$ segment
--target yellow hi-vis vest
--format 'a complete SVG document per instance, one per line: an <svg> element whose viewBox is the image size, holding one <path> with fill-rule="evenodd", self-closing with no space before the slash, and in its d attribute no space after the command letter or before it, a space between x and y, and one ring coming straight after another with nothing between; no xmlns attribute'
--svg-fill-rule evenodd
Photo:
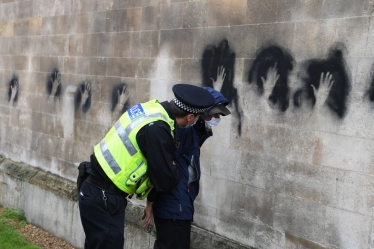
<svg viewBox="0 0 374 249"><path fill-rule="evenodd" d="M152 100L145 103L138 104L130 108L126 111L109 131L101 142L94 147L94 152L95 156L103 170L112 182L121 190L129 194L136 194L138 199L145 199L153 187L149 179L147 172L147 161L139 148L136 138L138 131L145 125L158 120L164 121L169 124L172 137L174 128L174 120L169 117L166 111L161 105L158 100Z"/></svg>

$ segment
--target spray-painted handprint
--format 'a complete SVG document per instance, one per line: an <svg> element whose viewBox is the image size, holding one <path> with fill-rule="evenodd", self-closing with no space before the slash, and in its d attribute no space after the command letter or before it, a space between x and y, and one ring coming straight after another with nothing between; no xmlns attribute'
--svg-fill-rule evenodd
<svg viewBox="0 0 374 249"><path fill-rule="evenodd" d="M121 83L115 87L112 91L112 104L111 111L114 112L119 113L121 114L125 112L128 107L128 103L130 98L130 93L128 85L125 83Z"/></svg>
<svg viewBox="0 0 374 249"><path fill-rule="evenodd" d="M264 94L266 98L269 98L271 94L274 87L278 80L280 75L278 73L277 66L276 62L274 66L275 67L270 67L267 72L266 79L265 78L261 76L261 79L264 86Z"/></svg>
<svg viewBox="0 0 374 249"><path fill-rule="evenodd" d="M125 84L122 88L117 90L118 96L118 104L121 105L125 105L129 98L130 93L129 92L126 85Z"/></svg>
<svg viewBox="0 0 374 249"><path fill-rule="evenodd" d="M50 80L52 85L51 95L56 96L56 95L58 92L58 88L60 87L61 81L61 75L58 71L54 71L56 72L54 73Z"/></svg>
<svg viewBox="0 0 374 249"><path fill-rule="evenodd" d="M211 77L213 88L218 91L221 91L224 80L226 76L225 69L223 66L219 66L217 72L217 77L216 81Z"/></svg>
<svg viewBox="0 0 374 249"><path fill-rule="evenodd" d="M87 80L85 80L79 87L76 93L76 97L75 106L76 109L82 109L84 113L87 112L91 105L91 82Z"/></svg>
<svg viewBox="0 0 374 249"><path fill-rule="evenodd" d="M18 93L19 87L18 79L16 78L15 78L10 82L9 93L9 105L14 105L17 100Z"/></svg>
<svg viewBox="0 0 374 249"><path fill-rule="evenodd" d="M312 83L311 86L313 90L314 95L316 99L315 106L318 109L320 109L325 103L329 95L331 89L334 83L334 82L332 79L332 74L328 72L327 72L325 76L324 73L321 74L319 86L318 91Z"/></svg>
<svg viewBox="0 0 374 249"><path fill-rule="evenodd" d="M88 98L90 97L91 93L91 82L86 80L84 83L84 86L80 88L81 95L82 97L81 102L81 106L83 109L83 107L86 103Z"/></svg>

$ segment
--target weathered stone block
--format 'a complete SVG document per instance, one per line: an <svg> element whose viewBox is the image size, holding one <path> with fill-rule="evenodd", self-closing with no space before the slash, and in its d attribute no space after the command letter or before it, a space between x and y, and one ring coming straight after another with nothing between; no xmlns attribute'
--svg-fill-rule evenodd
<svg viewBox="0 0 374 249"><path fill-rule="evenodd" d="M131 38L131 57L151 57L153 53L152 53L157 43L158 33L159 32L153 31L143 31L141 32L133 32Z"/></svg>
<svg viewBox="0 0 374 249"><path fill-rule="evenodd" d="M292 50L295 55L297 60L300 59L306 59L318 57L327 58L329 50L337 40L336 33L337 26L335 20L328 20L324 21L320 21L308 22L297 23L295 31L295 41Z"/></svg>
<svg viewBox="0 0 374 249"><path fill-rule="evenodd" d="M324 1L321 0L309 1L287 0L279 2L278 0L277 20L278 22L295 21L301 21L321 19L322 15L322 8Z"/></svg>
<svg viewBox="0 0 374 249"><path fill-rule="evenodd" d="M245 196L243 196L244 199L249 200L244 207L247 217L253 220L257 220L264 224L268 226L273 226L274 218L274 213L273 211L275 207L275 197L273 194L266 191L251 187L247 187L246 190Z"/></svg>
<svg viewBox="0 0 374 249"><path fill-rule="evenodd" d="M139 59L138 62L136 74L136 78L152 78L153 74L155 60L154 59L144 58L143 59Z"/></svg>
<svg viewBox="0 0 374 249"><path fill-rule="evenodd" d="M76 33L86 33L88 32L89 18L89 14L87 13L84 13L80 14L76 14L75 18L76 24L75 22L76 28Z"/></svg>
<svg viewBox="0 0 374 249"><path fill-rule="evenodd" d="M113 55L113 35L109 33L100 33L98 39L98 56L101 57L112 57Z"/></svg>
<svg viewBox="0 0 374 249"><path fill-rule="evenodd" d="M69 38L69 55L72 56L82 56L83 54L83 47L84 35L78 34L76 35L70 35Z"/></svg>
<svg viewBox="0 0 374 249"><path fill-rule="evenodd" d="M230 44L229 42L230 47L235 48L235 53L237 58L253 58L256 52L256 42L258 31L258 26L253 25L249 25L247 26L234 26L230 27L230 40L229 38Z"/></svg>
<svg viewBox="0 0 374 249"><path fill-rule="evenodd" d="M65 56L69 55L69 36L65 35L57 35L59 36L55 36L51 37L50 50L49 55L56 56Z"/></svg>
<svg viewBox="0 0 374 249"><path fill-rule="evenodd" d="M204 27L208 26L208 15L207 2L205 1L198 1L196 2L188 2L184 4L183 5L183 28L187 28Z"/></svg>
<svg viewBox="0 0 374 249"><path fill-rule="evenodd" d="M74 74L77 62L77 58L75 57L64 57L63 62L63 73L70 74Z"/></svg>
<svg viewBox="0 0 374 249"><path fill-rule="evenodd" d="M255 248L284 248L285 240L284 232L275 230L268 226L260 223L255 225L255 242L256 240Z"/></svg>
<svg viewBox="0 0 374 249"><path fill-rule="evenodd" d="M27 20L23 20L19 21L15 21L14 24L14 35L17 36L23 36L28 34L29 32L29 21Z"/></svg>
<svg viewBox="0 0 374 249"><path fill-rule="evenodd" d="M96 33L105 32L106 13L107 12L94 12L88 14L88 33Z"/></svg>
<svg viewBox="0 0 374 249"><path fill-rule="evenodd" d="M77 57L76 60L77 60L76 69L76 74L84 74L89 75L90 73L90 58L88 57Z"/></svg>
<svg viewBox="0 0 374 249"><path fill-rule="evenodd" d="M44 35L52 35L56 34L56 29L57 17L53 16L48 16L50 17L43 17L42 22L42 27L41 34Z"/></svg>
<svg viewBox="0 0 374 249"><path fill-rule="evenodd" d="M144 79L137 79L135 83L136 85L136 97L130 99L130 106L134 105L138 103L145 102L151 99L150 94L150 80ZM163 101L162 99L161 101Z"/></svg>
<svg viewBox="0 0 374 249"><path fill-rule="evenodd" d="M131 55L131 48L132 32L125 32L123 33L117 33L113 34L113 52L115 57L130 57Z"/></svg>
<svg viewBox="0 0 374 249"><path fill-rule="evenodd" d="M56 34L72 34L76 32L76 19L75 21L76 15L64 15L62 16L57 16L56 19Z"/></svg>
<svg viewBox="0 0 374 249"><path fill-rule="evenodd" d="M33 12L32 1L28 0L30 1L19 1L18 4L18 18L20 19L31 18L33 16Z"/></svg>
<svg viewBox="0 0 374 249"><path fill-rule="evenodd" d="M61 57L40 57L40 70L41 72L50 73L50 74L52 73L54 69L58 69L62 70L63 66L63 58Z"/></svg>
<svg viewBox="0 0 374 249"><path fill-rule="evenodd" d="M181 81L184 82L188 83L189 82L201 83L202 79L201 62L200 60L196 59L186 59L182 61L181 70Z"/></svg>
<svg viewBox="0 0 374 249"><path fill-rule="evenodd" d="M163 29L178 29L182 28L183 22L183 14L182 16L183 8L183 4L174 4L166 5L168 4L162 5L161 4L160 17L160 28Z"/></svg>
<svg viewBox="0 0 374 249"><path fill-rule="evenodd" d="M135 77L136 73L136 68L138 59L128 58L120 58L118 59L119 69L119 76L122 77Z"/></svg>
<svg viewBox="0 0 374 249"><path fill-rule="evenodd" d="M126 31L138 31L142 29L142 8L130 8L132 9L127 9L127 22L126 20L127 27Z"/></svg>
<svg viewBox="0 0 374 249"><path fill-rule="evenodd" d="M250 0L247 4L246 23L249 24L267 23L271 23L276 22L277 14L277 0Z"/></svg>
<svg viewBox="0 0 374 249"><path fill-rule="evenodd" d="M274 228L278 230L286 231L300 237L319 243L323 244L325 242L326 234L328 230L325 226L326 216L326 206L321 205L317 203L303 200L299 200L285 195L277 195L275 203L276 205L274 211Z"/></svg>
<svg viewBox="0 0 374 249"><path fill-rule="evenodd" d="M118 64L118 58L107 58L107 70L106 75L109 76L118 76L119 71L117 70L119 69Z"/></svg>
<svg viewBox="0 0 374 249"><path fill-rule="evenodd" d="M369 139L360 138L354 137L348 137L335 134L325 133L316 133L321 139L323 147L322 152L322 157L321 164L327 166L340 169L349 170L357 172L363 172L372 173L372 166L373 156L369 148L373 147L373 141ZM354 143L354 147L350 146Z"/></svg>
<svg viewBox="0 0 374 249"><path fill-rule="evenodd" d="M17 9L18 7L16 2L12 2L14 3L3 4L2 7L2 13L0 14L3 14L4 20L12 20L16 19L17 15Z"/></svg>
<svg viewBox="0 0 374 249"><path fill-rule="evenodd" d="M98 54L98 48L99 34L86 34L84 35L83 36L83 56L97 56Z"/></svg>
<svg viewBox="0 0 374 249"><path fill-rule="evenodd" d="M293 196L297 198L311 201L323 204L323 205L334 206L336 202L335 196L336 192L335 190L337 186L336 183L337 171L333 169L325 167L308 164L305 164L297 162L291 162L287 167L287 171L285 174L285 180L280 188L280 192L289 195Z"/></svg>
<svg viewBox="0 0 374 249"><path fill-rule="evenodd" d="M90 61L90 75L106 75L107 61L107 59L105 58L91 58Z"/></svg>
<svg viewBox="0 0 374 249"><path fill-rule="evenodd" d="M121 9L123 10L116 10L108 11L106 12L106 16L105 31L108 32L113 32L126 31L127 27L127 10L125 9Z"/></svg>
<svg viewBox="0 0 374 249"><path fill-rule="evenodd" d="M63 15L64 13L64 1L48 1L46 2L42 0L33 0L33 7L32 5L33 11L33 15L36 16L46 17L47 16L56 16Z"/></svg>
<svg viewBox="0 0 374 249"><path fill-rule="evenodd" d="M129 0L125 1L119 1L114 3L113 9L119 9L128 8L141 7L142 5L142 1L136 0Z"/></svg>
<svg viewBox="0 0 374 249"><path fill-rule="evenodd" d="M159 16L160 12L160 6L149 6L151 7L146 7L142 8L142 30L155 30L159 29L160 25L160 20Z"/></svg>
<svg viewBox="0 0 374 249"><path fill-rule="evenodd" d="M0 36L4 37L9 36L7 37L12 36L14 35L14 27L15 25L13 21L5 21L0 23Z"/></svg>
<svg viewBox="0 0 374 249"><path fill-rule="evenodd" d="M10 112L10 120L9 125L16 126L22 129L26 129L30 130L32 122L32 111L24 109L19 109L13 108Z"/></svg>
<svg viewBox="0 0 374 249"><path fill-rule="evenodd" d="M193 29L180 29L178 30L164 30L160 31L160 43L164 46L161 48L165 49L166 54L162 56L169 58L193 58L194 40Z"/></svg>
<svg viewBox="0 0 374 249"><path fill-rule="evenodd" d="M258 26L257 38L256 49L260 49L260 48L269 44L276 44L282 47L290 50L293 46L295 34L295 29L296 23L272 23L270 24L262 24Z"/></svg>
<svg viewBox="0 0 374 249"><path fill-rule="evenodd" d="M29 57L27 56L15 56L15 69L18 70L28 70L29 66L28 64L29 62Z"/></svg>
<svg viewBox="0 0 374 249"><path fill-rule="evenodd" d="M326 219L324 223L326 228L326 244L333 246L337 248L368 248L368 241L367 236L371 231L370 227L371 225L371 220L364 216L356 213L354 213L340 209L330 208L332 207L326 207Z"/></svg>
<svg viewBox="0 0 374 249"><path fill-rule="evenodd" d="M247 1L243 0L236 0L228 2L223 0L208 0L208 15L209 17L208 22L208 26L220 26L237 25L241 25L245 23L246 14L247 8Z"/></svg>
<svg viewBox="0 0 374 249"><path fill-rule="evenodd" d="M351 18L347 19L336 19L336 41L343 43L346 46L348 55L353 55L356 57L364 57L366 49L368 37L368 32L362 32L368 30L369 30L370 24L368 18Z"/></svg>
<svg viewBox="0 0 374 249"><path fill-rule="evenodd" d="M230 35L230 28L228 27L218 27L214 28L207 28L209 29L202 28L198 28L194 29L194 46L193 57L196 58L202 58L203 53L205 49L209 46L218 46L218 45L223 39L227 39Z"/></svg>
<svg viewBox="0 0 374 249"><path fill-rule="evenodd" d="M31 18L29 21L29 35L40 35L42 30L42 18L40 17L34 17L36 18Z"/></svg>
<svg viewBox="0 0 374 249"><path fill-rule="evenodd" d="M338 0L334 1L329 1L324 3L323 8L323 18L334 18L353 17L360 16L363 14L365 5L367 4L367 1L363 0L356 0L352 1L346 0Z"/></svg>
<svg viewBox="0 0 374 249"><path fill-rule="evenodd" d="M5 63L4 64L4 69L7 70L14 70L15 68L15 58L12 56L4 56L3 59Z"/></svg>

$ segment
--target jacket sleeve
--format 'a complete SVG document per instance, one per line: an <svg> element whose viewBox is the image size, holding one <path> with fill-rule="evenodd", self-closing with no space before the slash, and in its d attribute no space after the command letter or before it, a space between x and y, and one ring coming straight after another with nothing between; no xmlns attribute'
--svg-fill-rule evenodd
<svg viewBox="0 0 374 249"><path fill-rule="evenodd" d="M149 177L154 187L153 192L163 192L171 190L176 186L180 179L180 173L177 166L175 164L174 156L176 147L170 129L169 125L162 121L158 121L150 124L142 128L144 131L144 143L141 149L144 155L147 160Z"/></svg>
<svg viewBox="0 0 374 249"><path fill-rule="evenodd" d="M213 136L212 129L207 129L205 126L205 122L203 117L201 115L196 123L193 127L195 130L197 134L199 143L199 147L201 147L205 141L206 140L211 136Z"/></svg>

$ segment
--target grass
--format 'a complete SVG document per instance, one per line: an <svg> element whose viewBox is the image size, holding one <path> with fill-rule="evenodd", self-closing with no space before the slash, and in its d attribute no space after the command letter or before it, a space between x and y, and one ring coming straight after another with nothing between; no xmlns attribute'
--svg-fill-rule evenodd
<svg viewBox="0 0 374 249"><path fill-rule="evenodd" d="M20 249L18 248L26 249L41 249L41 248L27 241L25 237L24 237L18 233L15 227L18 226L25 226L27 223L23 211L15 209L7 208L0 210L0 249Z"/></svg>

